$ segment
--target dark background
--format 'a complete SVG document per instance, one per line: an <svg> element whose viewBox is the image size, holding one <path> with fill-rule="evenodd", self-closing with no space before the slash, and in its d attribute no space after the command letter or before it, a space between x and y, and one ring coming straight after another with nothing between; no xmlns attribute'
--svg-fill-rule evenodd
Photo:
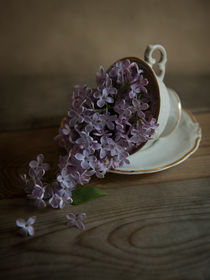
<svg viewBox="0 0 210 280"><path fill-rule="evenodd" d="M184 106L193 110L204 111L210 108L209 88L210 84L210 38L209 34L210 20L210 1L204 0L167 0L99 1L35 0L6 0L0 2L0 32L1 36L0 47L0 131L57 125L70 104L70 96L74 84L88 84L93 87L95 80L95 73L100 65L108 66L118 59L127 56L136 56L143 59L144 51L148 43L159 43L166 47L168 58L166 80L167 86L175 88L181 96Z"/></svg>

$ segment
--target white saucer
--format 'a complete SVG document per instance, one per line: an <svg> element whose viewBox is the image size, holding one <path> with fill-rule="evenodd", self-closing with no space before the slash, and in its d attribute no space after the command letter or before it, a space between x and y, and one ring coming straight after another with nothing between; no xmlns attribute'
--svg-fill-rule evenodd
<svg viewBox="0 0 210 280"><path fill-rule="evenodd" d="M176 128L171 134L156 141L151 147L146 150L141 151L141 150L130 156L129 155L130 164L125 164L121 167L117 169L111 170L109 171L113 173L126 174L137 174L152 173L161 171L169 168L179 164L185 160L190 156L198 149L201 139L201 129L195 117L189 112L183 109L180 123Z"/></svg>

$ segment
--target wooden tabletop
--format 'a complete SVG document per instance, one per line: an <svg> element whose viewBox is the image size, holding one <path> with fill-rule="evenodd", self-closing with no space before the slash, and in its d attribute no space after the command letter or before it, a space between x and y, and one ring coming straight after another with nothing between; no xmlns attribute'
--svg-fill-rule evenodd
<svg viewBox="0 0 210 280"><path fill-rule="evenodd" d="M196 153L180 165L158 173L143 175L125 175L109 174L103 179L92 179L89 185L94 185L107 191L108 195L77 206L67 206L61 210L48 209L38 210L29 205L25 197L21 183L18 175L26 170L28 162L40 152L44 153L48 161L56 163L59 151L57 146L53 139L57 132L57 128L40 129L0 133L0 152L1 156L0 177L0 271L1 279L91 279L160 279L181 280L210 279L210 125L210 113L195 114L202 129L202 139L200 147ZM33 238L25 239L20 237L17 233L15 222L18 217L26 217L37 215L37 221L35 227L36 233ZM75 228L67 229L65 215L70 212L78 213L87 212L86 230L82 233Z"/></svg>

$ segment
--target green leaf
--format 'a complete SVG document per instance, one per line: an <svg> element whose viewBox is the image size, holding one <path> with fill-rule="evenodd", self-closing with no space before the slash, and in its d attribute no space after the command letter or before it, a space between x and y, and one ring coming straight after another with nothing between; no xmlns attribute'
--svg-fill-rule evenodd
<svg viewBox="0 0 210 280"><path fill-rule="evenodd" d="M78 205L90 200L91 200L98 197L106 195L108 193L106 193L100 189L99 189L95 187L88 186L84 186L82 187L77 187L72 193L73 205Z"/></svg>

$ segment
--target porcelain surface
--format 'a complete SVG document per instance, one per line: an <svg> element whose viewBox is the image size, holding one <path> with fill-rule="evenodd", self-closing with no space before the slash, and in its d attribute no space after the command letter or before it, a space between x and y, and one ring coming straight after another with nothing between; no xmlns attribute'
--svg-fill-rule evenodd
<svg viewBox="0 0 210 280"><path fill-rule="evenodd" d="M130 164L126 164L117 169L111 170L109 171L113 173L126 174L137 174L152 173L161 171L170 168L179 164L186 160L190 156L198 149L201 139L201 129L198 122L192 114L186 110L182 110L180 123L179 124L172 133L165 137L158 139L151 147L146 150L140 150L128 158L130 160Z"/></svg>

